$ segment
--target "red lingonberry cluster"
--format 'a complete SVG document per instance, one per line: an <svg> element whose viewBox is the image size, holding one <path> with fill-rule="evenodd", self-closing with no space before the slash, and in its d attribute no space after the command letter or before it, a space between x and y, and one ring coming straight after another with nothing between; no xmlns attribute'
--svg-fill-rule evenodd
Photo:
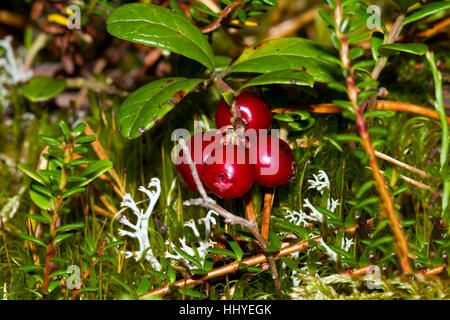
<svg viewBox="0 0 450 320"><path fill-rule="evenodd" d="M230 199L243 196L252 186L254 182L267 187L279 186L290 181L295 177L296 163L292 150L286 142L276 137L265 134L259 134L263 129L265 133L270 128L272 121L272 115L269 105L261 98L252 92L243 92L235 98L239 105L239 109L246 131L252 129L258 133L257 141L251 141L245 147L238 143L229 143L229 139L224 139L221 132L204 132L194 135L186 144L201 180L206 190L223 199ZM192 191L198 191L187 159L182 149L178 155L179 160L176 166L181 181ZM233 118L230 109L223 99L219 104L216 111L216 124L217 128L231 127ZM220 142L219 147L211 147L213 139Z"/></svg>

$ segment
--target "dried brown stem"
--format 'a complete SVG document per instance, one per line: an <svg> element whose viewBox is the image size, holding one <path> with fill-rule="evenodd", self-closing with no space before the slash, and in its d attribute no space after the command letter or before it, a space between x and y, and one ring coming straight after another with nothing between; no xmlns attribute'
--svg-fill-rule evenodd
<svg viewBox="0 0 450 320"><path fill-rule="evenodd" d="M242 5L243 1L244 0L237 0L226 6L222 12L220 14L219 18L208 25L202 29L203 34L204 33L208 33L213 31L217 29L221 26L223 20L227 18L235 8Z"/></svg>
<svg viewBox="0 0 450 320"><path fill-rule="evenodd" d="M246 215L246 219L252 221L256 226L257 224L255 212L253 201L250 192L248 192L243 196L243 200L245 207Z"/></svg>
<svg viewBox="0 0 450 320"><path fill-rule="evenodd" d="M405 112L412 113L435 119L440 121L440 118L436 111L425 107L409 103L404 102L383 100L384 101L376 101L376 110L384 110L400 112ZM274 113L287 113L293 110L306 110L310 112L317 113L340 113L346 110L334 104L330 103L324 103L322 104L308 105L302 106L298 106L287 108L278 108L271 111ZM450 125L450 117L447 117L447 121Z"/></svg>
<svg viewBox="0 0 450 320"><path fill-rule="evenodd" d="M270 224L270 218L272 207L272 188L266 188L264 192L264 202L263 200L264 207L262 220L261 233L264 239L268 239Z"/></svg>

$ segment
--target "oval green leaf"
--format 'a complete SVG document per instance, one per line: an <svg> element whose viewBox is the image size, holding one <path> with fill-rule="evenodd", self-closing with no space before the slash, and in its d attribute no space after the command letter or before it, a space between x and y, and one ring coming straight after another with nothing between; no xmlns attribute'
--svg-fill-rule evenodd
<svg viewBox="0 0 450 320"><path fill-rule="evenodd" d="M313 41L301 38L281 38L266 41L254 46L247 48L238 59L231 63L229 70L232 72L242 72L265 73L282 70L292 69L295 70L301 70L308 73L313 77L315 81L323 82L334 81L340 78L337 68L332 64L323 61L323 56L336 56L335 52L329 47L325 46Z"/></svg>
<svg viewBox="0 0 450 320"><path fill-rule="evenodd" d="M151 128L181 100L188 93L203 80L199 79L190 79L174 77L175 78L166 78L154 81L138 89L125 100L120 109L118 115L118 124L122 135L127 138L132 139L138 137Z"/></svg>
<svg viewBox="0 0 450 320"><path fill-rule="evenodd" d="M33 102L38 102L47 100L53 98L64 90L66 86L66 81L62 79L58 79L42 76L38 76L32 78L30 82L23 87L23 92L24 96Z"/></svg>
<svg viewBox="0 0 450 320"><path fill-rule="evenodd" d="M155 5L150 5L138 3L134 3L124 5L113 11L107 21L107 29L109 33L121 39L169 50L197 61L204 65L210 69L214 69L214 63L212 50L206 38L199 29L195 27L189 19L183 15L172 10Z"/></svg>

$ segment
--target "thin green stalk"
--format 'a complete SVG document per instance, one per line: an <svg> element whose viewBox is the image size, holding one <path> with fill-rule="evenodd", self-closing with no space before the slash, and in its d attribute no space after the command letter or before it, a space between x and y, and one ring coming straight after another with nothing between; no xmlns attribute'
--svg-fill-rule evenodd
<svg viewBox="0 0 450 320"><path fill-rule="evenodd" d="M441 172L443 175L444 182L442 196L442 213L448 222L450 194L450 177L447 171L450 141L449 138L449 127L447 122L442 89L442 77L437 67L435 60L434 53L428 50L426 57L431 67L435 86L435 98L436 96L435 107L436 111L439 115L442 129L442 135L440 157Z"/></svg>

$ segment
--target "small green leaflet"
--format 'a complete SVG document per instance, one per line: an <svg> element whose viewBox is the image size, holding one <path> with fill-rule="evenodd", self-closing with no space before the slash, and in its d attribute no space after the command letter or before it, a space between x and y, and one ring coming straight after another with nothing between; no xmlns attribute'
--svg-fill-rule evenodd
<svg viewBox="0 0 450 320"><path fill-rule="evenodd" d="M378 52L383 55L388 56L393 52L391 51L398 51L410 53L418 55L422 55L426 53L428 51L428 47L425 45L421 43L391 43L393 44L388 44L382 45L378 48Z"/></svg>
<svg viewBox="0 0 450 320"><path fill-rule="evenodd" d="M142 44L169 50L197 61L212 70L214 66L213 52L205 36L193 24L187 17L175 11L155 5L136 3L132 3L121 6L112 12L107 21L107 29L110 34L122 39Z"/></svg>
<svg viewBox="0 0 450 320"><path fill-rule="evenodd" d="M174 77L172 78L166 78L154 81L147 84L137 90L127 98L120 108L118 115L118 124L122 135L127 138L132 139L138 137L150 129L180 101L203 80L201 79L191 79Z"/></svg>

